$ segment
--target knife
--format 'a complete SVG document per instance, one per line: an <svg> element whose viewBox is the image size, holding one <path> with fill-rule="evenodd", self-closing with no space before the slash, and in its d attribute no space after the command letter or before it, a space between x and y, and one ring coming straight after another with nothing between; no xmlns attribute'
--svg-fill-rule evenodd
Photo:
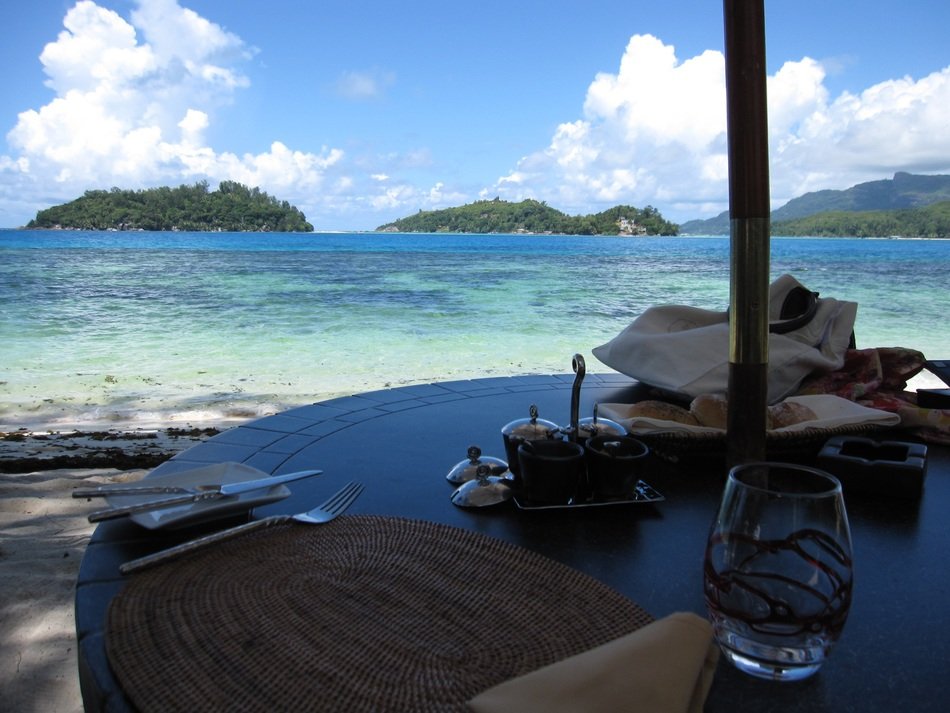
<svg viewBox="0 0 950 713"><path fill-rule="evenodd" d="M146 480L131 484L115 484L98 486L93 488L77 488L72 493L72 498L84 498L157 494L197 494L209 491L217 491L222 484L213 483L194 485L163 485L151 483ZM275 482L273 478L285 476L267 476L267 477L242 482L243 485L260 483ZM317 475L323 471L300 471L309 475ZM295 477L307 477L296 473L288 474ZM250 489L256 489L262 485L255 485Z"/></svg>
<svg viewBox="0 0 950 713"><path fill-rule="evenodd" d="M96 511L89 514L88 522L97 522L147 511L241 494L247 492L271 487L296 480L321 474L323 470L307 470L241 482L218 485L201 485L188 488L180 488L185 494ZM110 490L106 495L132 495L152 492L150 486L140 488L126 488ZM158 493L166 493L170 491L163 487Z"/></svg>

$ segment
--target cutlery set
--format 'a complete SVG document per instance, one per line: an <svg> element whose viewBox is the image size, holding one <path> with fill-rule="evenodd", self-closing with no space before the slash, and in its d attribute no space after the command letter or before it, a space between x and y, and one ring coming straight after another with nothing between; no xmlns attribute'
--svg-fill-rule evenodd
<svg viewBox="0 0 950 713"><path fill-rule="evenodd" d="M272 487L285 483L321 474L322 470L307 470L236 483L199 485L195 486L155 486L151 485L129 486L104 486L88 489L78 489L73 492L73 498L110 497L159 494L169 494L173 496L95 511L88 516L89 522L97 522L142 512L220 498Z"/></svg>
<svg viewBox="0 0 950 713"><path fill-rule="evenodd" d="M119 498L157 495L162 497L142 500L95 511L88 515L89 522L98 522L141 513L196 504L236 496L254 491L270 489L286 483L322 474L322 470L306 470L285 474L228 483L212 483L192 485L179 485L143 482L135 485L118 484L73 490L73 498ZM308 524L323 524L343 513L357 498L364 488L360 483L350 482L321 504L311 510L290 515L278 515L252 521L207 535L120 565L122 575L135 572L218 542L249 532L292 521Z"/></svg>
<svg viewBox="0 0 950 713"><path fill-rule="evenodd" d="M326 501L312 510L291 515L277 515L246 523L186 542L159 552L125 563L119 567L121 574L129 574L228 539L250 532L293 521L308 524L323 524L332 520L345 511L356 499L364 488L361 484L350 482Z"/></svg>

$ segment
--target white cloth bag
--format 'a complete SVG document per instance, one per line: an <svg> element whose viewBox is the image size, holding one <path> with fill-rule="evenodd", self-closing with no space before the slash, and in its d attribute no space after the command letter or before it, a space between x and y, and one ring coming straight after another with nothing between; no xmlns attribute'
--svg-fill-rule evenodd
<svg viewBox="0 0 950 713"><path fill-rule="evenodd" d="M691 398L706 393L726 393L728 385L729 359L729 336L728 313L680 305L663 305L649 308L612 340L593 349L593 355L607 366L647 384ZM768 402L775 403L794 393L805 378L816 371L832 371L841 367L851 342L858 303L820 297L812 319L790 332L769 334ZM790 275L783 275L771 284L769 290L769 318L772 323L780 321L783 304L793 290L806 288Z"/></svg>

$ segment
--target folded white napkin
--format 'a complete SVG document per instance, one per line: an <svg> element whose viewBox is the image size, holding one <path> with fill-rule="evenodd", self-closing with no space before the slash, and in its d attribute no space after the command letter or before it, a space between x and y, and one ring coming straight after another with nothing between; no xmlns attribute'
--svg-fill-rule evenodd
<svg viewBox="0 0 950 713"><path fill-rule="evenodd" d="M719 653L713 638L711 625L704 619L692 613L675 613L606 644L500 684L480 694L468 702L469 708L477 713L614 713L625 711L641 711L651 713L700 713L712 681Z"/></svg>
<svg viewBox="0 0 950 713"><path fill-rule="evenodd" d="M649 307L609 342L593 348L592 354L608 367L655 387L693 398L701 394L725 391L728 386L730 342L730 331L727 312L708 310L690 306L666 304ZM830 298L819 298L814 316L802 326L785 333L769 333L768 338L768 401L772 404L797 391L803 379L815 371L835 371L843 365L856 318L858 303ZM794 289L809 290L791 275L782 275L769 286L769 319L779 320L786 299Z"/></svg>

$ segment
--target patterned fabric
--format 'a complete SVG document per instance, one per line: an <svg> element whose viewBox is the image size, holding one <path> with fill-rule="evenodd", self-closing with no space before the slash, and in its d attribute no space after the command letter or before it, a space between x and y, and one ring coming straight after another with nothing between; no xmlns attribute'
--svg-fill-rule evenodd
<svg viewBox="0 0 950 713"><path fill-rule="evenodd" d="M865 406L898 414L901 418L901 427L924 441L950 445L950 410L918 407L916 394L905 390L908 381L924 368L925 356L919 351L899 347L853 350L848 350L843 367L835 372L813 375L804 381L798 394L833 394L856 402Z"/></svg>

